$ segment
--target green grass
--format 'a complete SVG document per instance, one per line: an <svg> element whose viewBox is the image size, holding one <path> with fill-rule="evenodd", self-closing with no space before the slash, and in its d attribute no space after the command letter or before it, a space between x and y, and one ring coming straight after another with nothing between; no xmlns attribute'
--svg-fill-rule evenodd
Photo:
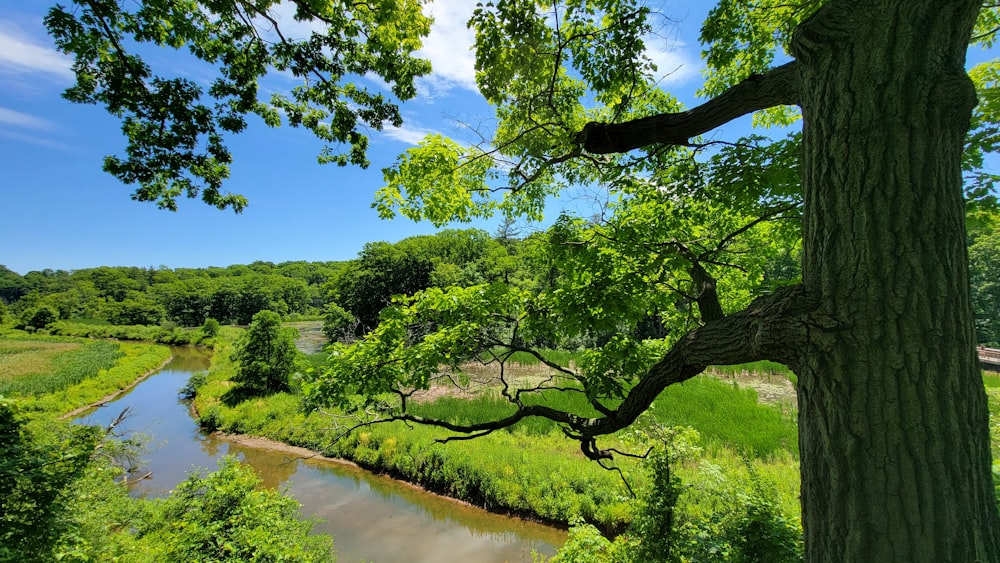
<svg viewBox="0 0 1000 563"><path fill-rule="evenodd" d="M29 397L51 393L68 388L97 373L101 370L110 368L122 355L119 345L113 342L100 341L88 342L73 346L77 342L70 342L65 339L38 340L2 339L0 343L0 351L5 361L4 373L0 373L0 395Z"/></svg>
<svg viewBox="0 0 1000 563"><path fill-rule="evenodd" d="M547 349L538 351L549 361L565 367L573 363L579 363L583 353L574 351L550 349ZM508 364L517 364L525 366L538 366L543 364L535 355L525 352L515 352L507 358ZM481 358L485 362L493 359L486 354Z"/></svg>
<svg viewBox="0 0 1000 563"><path fill-rule="evenodd" d="M997 372L983 371L983 377L984 385L988 388L1000 388L1000 373Z"/></svg>
<svg viewBox="0 0 1000 563"><path fill-rule="evenodd" d="M170 351L167 347L146 343L90 341L84 339L25 334L18 331L0 338L0 395L17 396L28 413L57 416L93 403L114 392L128 386L141 376L163 365L170 357Z"/></svg>
<svg viewBox="0 0 1000 563"><path fill-rule="evenodd" d="M758 375L773 376L778 376L786 378L794 384L797 384L797 377L788 367L782 364L765 360L742 364L732 365L712 366L708 370L720 375L734 376L744 373L750 373Z"/></svg>
<svg viewBox="0 0 1000 563"><path fill-rule="evenodd" d="M698 376L681 384L669 387L654 402L654 414L661 423L668 425L691 426L698 430L708 446L724 446L756 458L768 458L786 452L798 458L797 421L791 417L785 416L774 406L758 404L755 390L740 387L705 376Z"/></svg>
<svg viewBox="0 0 1000 563"><path fill-rule="evenodd" d="M698 376L682 384L671 386L654 401L652 412L660 423L669 426L691 426L699 431L706 446L730 448L757 458L766 458L787 453L797 459L798 452L796 420L782 414L777 408L757 403L757 395L752 389L742 388L708 377ZM414 414L459 423L473 423L499 419L514 413L514 407L506 399L496 396L482 396L470 399L447 397L428 403L415 404L411 408ZM543 394L526 399L527 404L544 404L553 408L586 416L598 416L582 393L553 391L547 391ZM556 423L546 419L531 417L520 422L507 431L537 436L559 431Z"/></svg>

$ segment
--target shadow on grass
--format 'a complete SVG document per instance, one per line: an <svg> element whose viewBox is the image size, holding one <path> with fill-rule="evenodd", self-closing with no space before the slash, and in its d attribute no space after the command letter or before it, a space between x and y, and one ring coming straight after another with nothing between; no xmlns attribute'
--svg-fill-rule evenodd
<svg viewBox="0 0 1000 563"><path fill-rule="evenodd" d="M227 407L234 407L241 403L251 399L267 396L272 393L263 390L242 385L238 385L231 388L220 397L220 401Z"/></svg>

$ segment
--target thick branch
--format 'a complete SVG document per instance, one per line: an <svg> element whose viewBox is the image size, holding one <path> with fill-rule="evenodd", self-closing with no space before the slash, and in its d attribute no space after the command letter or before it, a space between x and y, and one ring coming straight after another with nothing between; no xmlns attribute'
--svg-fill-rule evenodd
<svg viewBox="0 0 1000 563"><path fill-rule="evenodd" d="M703 322L708 322L720 319L724 317L724 313L718 297L716 279L707 272L698 260L694 260L689 270L694 286L695 300L698 306L700 315Z"/></svg>
<svg viewBox="0 0 1000 563"><path fill-rule="evenodd" d="M586 456L595 460L612 458L613 451L596 448L596 437L611 434L629 426L648 408L659 394L669 385L685 381L704 371L709 365L729 365L764 360L795 363L794 350L799 349L805 335L806 322L815 307L802 286L782 287L774 293L757 299L742 311L710 322L687 333L628 393L618 409L603 411L604 416L592 418L579 416L543 405L519 405L517 410L505 418L480 423L464 424L422 417L405 412L382 419L363 422L349 429L396 420L434 426L459 433L483 435L512 425L529 416L543 417L563 425L567 434L581 442L581 448Z"/></svg>
<svg viewBox="0 0 1000 563"><path fill-rule="evenodd" d="M629 392L624 401L610 417L589 419L574 428L584 437L609 434L629 426L667 386L687 380L702 372L710 365L730 365L765 360L794 363L794 351L805 337L805 322L814 306L802 286L790 286L778 290L772 294L758 298L742 311L708 323L687 333Z"/></svg>
<svg viewBox="0 0 1000 563"><path fill-rule="evenodd" d="M658 143L670 145L687 145L692 137L702 134L728 122L754 111L782 105L797 105L799 101L799 77L797 64L793 61L773 69L762 75L753 75L720 95L699 106L684 112L657 115L617 124L588 123L575 139L587 152L599 154L620 153Z"/></svg>

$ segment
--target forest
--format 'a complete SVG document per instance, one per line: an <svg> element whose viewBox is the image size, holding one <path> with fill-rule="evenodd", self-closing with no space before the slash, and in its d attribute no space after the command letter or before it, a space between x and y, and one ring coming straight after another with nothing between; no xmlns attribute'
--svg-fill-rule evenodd
<svg viewBox="0 0 1000 563"><path fill-rule="evenodd" d="M700 27L704 71L699 103L687 108L664 87L646 45L666 16L643 0L541 2L504 0L479 4L472 17L476 88L494 114L471 142L431 133L385 168L372 206L384 220L399 216L441 227L499 216L505 225L495 234L467 229L366 246L353 262L266 264L200 269L97 268L71 272L1 272L4 323L31 338L112 337L214 345L213 369L191 384L192 403L205 427L297 442L498 505L576 524L559 560L613 560L1000 561L994 392L975 355L976 345L998 343L998 199L992 166L999 140L998 60L967 65L970 48L993 48L1000 25L1000 7L979 1L721 0ZM419 0L355 3L292 1L296 21L314 23L306 38L287 37L271 11L276 2L146 3L135 9L113 2L80 0L51 10L44 22L57 47L72 58L75 83L63 93L68 101L101 106L121 123L125 148L104 160L104 170L133 189L132 198L174 212L185 197L240 214L250 202L226 183L238 159L228 144L253 121L304 128L323 143L319 162L368 167L369 133L403 123L405 105L431 67L417 52L432 23ZM670 416L695 403L702 417L726 402L717 388L708 400L666 402L727 370L771 365L795 390L794 414L770 410L795 426L795 439L768 453ZM566 468L540 489L519 478L535 464L528 456L545 451L550 436L573 446L575 459L606 476L639 475L640 502L619 510L617 493ZM282 319L322 318L329 344L321 358L294 361ZM184 49L215 72L208 87L147 59L146 48ZM539 232L518 233L518 220L541 221L550 197L591 195L594 214L563 214ZM473 364L496 370L475 409L426 394L475 381ZM272 73L297 78L298 87L266 97L261 80ZM733 483L731 470L741 472L736 489L688 502L713 478ZM718 128L747 116L758 129L738 138L719 138ZM478 470L483 452L505 461L498 482ZM418 450L402 436L422 436L449 449ZM541 376L524 377L513 366L543 365ZM684 438L687 425L707 434L700 441ZM283 351L281 357L262 361L254 351ZM20 418L4 424L18 434ZM689 461L705 452L709 465Z"/></svg>
<svg viewBox="0 0 1000 563"><path fill-rule="evenodd" d="M286 320L327 319L327 331L332 340L360 336L376 326L380 311L397 296L408 296L430 288L463 287L499 281L537 293L554 291L571 276L572 263L561 258L570 243L560 239L571 219L567 218L551 229L523 236L511 225L492 234L481 230L444 229L436 234L409 238L394 243L374 242L367 244L353 261L256 263L206 268L99 267L74 271L46 270L18 274L0 265L0 319L14 328L57 334L88 334L79 325L140 325L161 327L168 333L177 327L200 327L210 318L222 324L248 325L255 313L266 309L280 314ZM978 345L1000 347L1000 221L1000 213L976 210L967 215L969 267ZM747 299L799 281L802 253L794 237L757 244L761 238L743 244L755 244L753 262L732 265L740 271L729 290ZM661 338L682 328L694 301L680 292L634 319L601 331L592 330L572 338L539 340L531 346L574 350L602 346L616 333L628 332L638 339ZM770 237L772 232L763 227L757 237ZM336 317L339 310L350 314L346 317Z"/></svg>

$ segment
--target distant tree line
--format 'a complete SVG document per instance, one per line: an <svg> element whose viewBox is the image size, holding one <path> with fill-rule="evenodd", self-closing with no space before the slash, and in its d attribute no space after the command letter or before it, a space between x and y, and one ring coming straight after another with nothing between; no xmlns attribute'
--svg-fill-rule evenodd
<svg viewBox="0 0 1000 563"><path fill-rule="evenodd" d="M508 224L492 235L480 229L444 230L432 235L409 237L396 243L376 242L367 243L355 259L349 261L258 263L206 268L101 267L71 271L57 270L32 271L22 276L0 265L0 323L39 330L60 319L127 325L158 325L166 323L194 327L213 319L221 323L247 325L258 312L268 309L286 318L322 318L330 340L349 340L377 326L380 312L398 295L409 295L433 287L465 286L502 281L537 293L554 289L572 272L576 242L569 230L577 229L558 222L552 229L522 237ZM969 218L969 246L973 301L977 312L977 333L980 344L1000 345L1000 216L990 212L975 212ZM596 328L584 340L539 342L533 344L574 348L601 345L619 331L646 338L663 337L691 306L692 300L677 299L668 303L651 303L642 316L630 325ZM795 246L775 245L759 267L763 281L757 292L798 280L801 259Z"/></svg>

